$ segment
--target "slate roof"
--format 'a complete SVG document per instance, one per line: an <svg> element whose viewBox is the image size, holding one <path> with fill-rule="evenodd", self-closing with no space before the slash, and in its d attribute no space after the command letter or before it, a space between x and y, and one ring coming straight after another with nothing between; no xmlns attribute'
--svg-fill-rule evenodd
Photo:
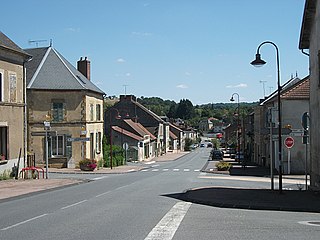
<svg viewBox="0 0 320 240"><path fill-rule="evenodd" d="M96 86L90 81L62 56L58 51L51 47L45 47L43 48L24 49L25 51L33 56L32 60L26 64L27 72L27 89L57 90L85 90L92 91L97 93L104 94L104 92Z"/></svg>
<svg viewBox="0 0 320 240"><path fill-rule="evenodd" d="M2 32L0 30L0 47L5 48L24 55L32 57L29 54L23 50L9 38Z"/></svg>

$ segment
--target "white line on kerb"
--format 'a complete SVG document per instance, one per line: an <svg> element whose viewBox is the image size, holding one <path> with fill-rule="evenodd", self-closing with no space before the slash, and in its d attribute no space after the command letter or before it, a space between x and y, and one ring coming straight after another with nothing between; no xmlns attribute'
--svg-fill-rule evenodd
<svg viewBox="0 0 320 240"><path fill-rule="evenodd" d="M79 202L66 206L61 208L61 210L65 209L78 205L87 201L89 200L84 200Z"/></svg>
<svg viewBox="0 0 320 240"><path fill-rule="evenodd" d="M33 218L23 221L13 225L9 226L5 228L0 229L2 230L2 231L10 229L23 224L37 219L45 216L49 214L43 214L38 216L37 216Z"/></svg>
<svg viewBox="0 0 320 240"><path fill-rule="evenodd" d="M177 202L170 210L160 221L152 230L145 239L146 240L171 240L186 214L192 203L186 202Z"/></svg>

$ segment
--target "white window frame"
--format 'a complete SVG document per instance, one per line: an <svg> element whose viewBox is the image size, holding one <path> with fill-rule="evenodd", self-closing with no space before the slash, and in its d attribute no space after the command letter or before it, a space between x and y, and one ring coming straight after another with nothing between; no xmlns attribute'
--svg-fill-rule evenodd
<svg viewBox="0 0 320 240"><path fill-rule="evenodd" d="M58 135L56 136L52 136L51 141L50 147L51 153L51 157L64 157L65 155L65 135ZM61 137L62 137L62 154L59 154L59 142L58 138ZM56 147L56 151L55 149L56 154L53 154L53 140L55 137Z"/></svg>
<svg viewBox="0 0 320 240"><path fill-rule="evenodd" d="M4 102L4 70L0 69L0 102Z"/></svg>
<svg viewBox="0 0 320 240"><path fill-rule="evenodd" d="M18 85L17 78L17 74L14 72L9 72L8 77L8 81L9 85L8 83L9 97L9 102L15 102L19 101L17 99L17 90L18 92L17 85ZM13 77L14 79L14 80L12 79ZM13 84L14 82L14 86Z"/></svg>
<svg viewBox="0 0 320 240"><path fill-rule="evenodd" d="M90 112L90 121L94 121L94 104L90 104L90 110L89 108Z"/></svg>
<svg viewBox="0 0 320 240"><path fill-rule="evenodd" d="M99 154L101 153L102 140L102 136L101 132L97 132L96 135L96 153Z"/></svg>

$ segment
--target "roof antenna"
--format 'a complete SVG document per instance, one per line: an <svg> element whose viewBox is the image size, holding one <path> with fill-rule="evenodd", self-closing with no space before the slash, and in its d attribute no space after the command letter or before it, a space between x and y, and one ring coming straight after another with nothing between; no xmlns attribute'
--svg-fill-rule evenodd
<svg viewBox="0 0 320 240"><path fill-rule="evenodd" d="M48 46L52 47L52 42L53 42L51 38L50 41L50 45Z"/></svg>
<svg viewBox="0 0 320 240"><path fill-rule="evenodd" d="M38 49L38 47L39 43L43 42L47 42L47 40L29 40L28 42L31 46L31 44L35 44Z"/></svg>
<svg viewBox="0 0 320 240"><path fill-rule="evenodd" d="M296 70L296 78L298 78L298 74Z"/></svg>

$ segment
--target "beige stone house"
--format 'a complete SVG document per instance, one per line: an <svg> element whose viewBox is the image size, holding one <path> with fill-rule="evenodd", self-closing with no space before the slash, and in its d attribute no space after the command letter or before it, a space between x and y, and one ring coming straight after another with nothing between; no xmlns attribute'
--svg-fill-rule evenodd
<svg viewBox="0 0 320 240"><path fill-rule="evenodd" d="M5 35L0 30L0 173L7 169L11 170L14 165L17 165L20 151L21 148L21 162L20 167L23 166L26 146L25 143L25 135L26 131L25 126L25 64L32 57L24 51Z"/></svg>
<svg viewBox="0 0 320 240"><path fill-rule="evenodd" d="M284 144L282 144L282 157L283 173L288 174L304 174L305 170L306 150L305 145L302 141L303 129L301 123L301 118L304 113L309 111L309 75L303 79L293 78L288 81L282 86L281 97L282 133L282 143L289 136L294 139L294 146L290 149L286 148ZM254 161L260 165L269 166L272 159L277 170L279 166L278 155L278 128L276 124L278 121L278 113L277 92L275 92L267 97L255 108L254 119ZM270 131L271 122L273 126L271 133ZM272 138L269 137L272 132ZM309 159L308 154L306 159Z"/></svg>
<svg viewBox="0 0 320 240"><path fill-rule="evenodd" d="M66 167L70 167L77 166L80 160L86 158L94 159L98 161L102 159L103 111L103 102L104 92L101 90L90 81L90 61L82 58L78 61L78 70L71 64L56 50L51 47L28 49L24 50L33 56L33 60L26 64L27 70L27 95L28 117L28 151L34 153L36 158L36 163L44 163L46 158L45 153L45 138L42 133L44 132L44 122L49 122L52 133L48 140L48 152L49 166Z"/></svg>
<svg viewBox="0 0 320 240"><path fill-rule="evenodd" d="M319 109L320 97L320 46L320 26L319 22L320 14L320 1L316 0L306 0L305 5L300 36L299 48L305 53L307 51L306 55L308 55L309 59L310 85L310 125L309 129L310 139L310 187L315 190L320 191L320 143L320 113Z"/></svg>

